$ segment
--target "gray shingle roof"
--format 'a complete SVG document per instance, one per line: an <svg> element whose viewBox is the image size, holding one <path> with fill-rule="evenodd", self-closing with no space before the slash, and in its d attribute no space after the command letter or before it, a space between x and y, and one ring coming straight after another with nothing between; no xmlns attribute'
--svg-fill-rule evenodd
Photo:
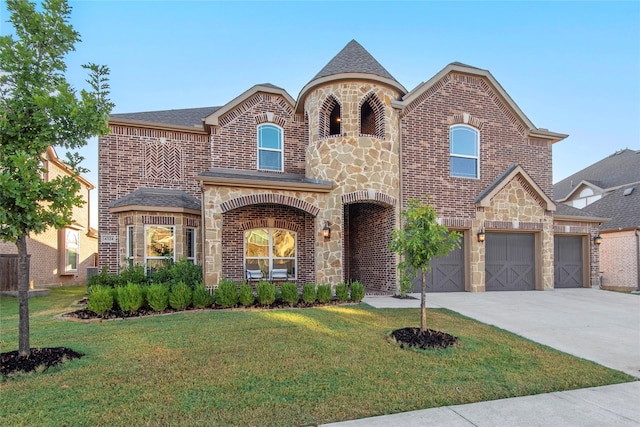
<svg viewBox="0 0 640 427"><path fill-rule="evenodd" d="M213 168L198 175L200 177L224 178L235 179L248 179L253 180L258 179L262 181L289 183L300 183L326 185L333 185L333 183L329 181L316 180L309 178L302 174L280 173L274 173L257 171L229 169L225 168Z"/></svg>
<svg viewBox="0 0 640 427"><path fill-rule="evenodd" d="M203 128L202 119L213 113L220 108L216 107L208 107L168 110L144 112L113 114L109 117L116 119L134 120L161 124Z"/></svg>
<svg viewBox="0 0 640 427"><path fill-rule="evenodd" d="M554 185L554 200L561 200L571 193L580 182L586 181L604 189L616 187L630 183L636 182L640 182L640 151L626 149L617 152L560 181Z"/></svg>
<svg viewBox="0 0 640 427"><path fill-rule="evenodd" d="M373 56L356 41L352 40L323 68L318 73L311 81L331 75L346 73L363 73L376 75L397 81Z"/></svg>
<svg viewBox="0 0 640 427"><path fill-rule="evenodd" d="M595 218L593 217L602 218L607 218L605 217L597 216L583 210L561 203L556 203L556 211L554 212L554 216L568 216L590 218Z"/></svg>
<svg viewBox="0 0 640 427"><path fill-rule="evenodd" d="M606 195L599 200L583 208L582 211L592 216L608 217L612 219L604 223L599 230L603 231L635 228L640 226L640 183L628 186L622 187ZM632 189L628 195L624 195L626 189Z"/></svg>
<svg viewBox="0 0 640 427"><path fill-rule="evenodd" d="M148 188L143 188L134 191L110 203L108 207L113 208L129 206L173 207L197 210L201 210L201 204L199 200L183 191L179 190Z"/></svg>

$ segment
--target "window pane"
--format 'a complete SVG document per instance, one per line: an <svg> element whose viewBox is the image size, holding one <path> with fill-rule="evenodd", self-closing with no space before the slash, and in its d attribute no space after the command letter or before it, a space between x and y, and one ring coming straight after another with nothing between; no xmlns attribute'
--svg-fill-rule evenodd
<svg viewBox="0 0 640 427"><path fill-rule="evenodd" d="M74 271L78 269L78 262L79 236L79 232L75 230L66 230L65 255L65 271Z"/></svg>
<svg viewBox="0 0 640 427"><path fill-rule="evenodd" d="M477 178L477 159L462 158L456 157L450 157L451 161L450 165L451 169L451 174L452 176Z"/></svg>
<svg viewBox="0 0 640 427"><path fill-rule="evenodd" d="M145 241L146 251L146 257L173 257L174 241L174 232L173 227L159 226L148 226L146 229Z"/></svg>
<svg viewBox="0 0 640 427"><path fill-rule="evenodd" d="M273 257L295 257L295 234L291 232L284 230L273 230Z"/></svg>
<svg viewBox="0 0 640 427"><path fill-rule="evenodd" d="M133 238L134 234L134 230L133 226L128 226L127 229L127 257L130 258L134 256L134 249L133 251L134 245Z"/></svg>
<svg viewBox="0 0 640 427"><path fill-rule="evenodd" d="M267 148L281 150L281 130L274 126L267 125L259 127L259 148Z"/></svg>
<svg viewBox="0 0 640 427"><path fill-rule="evenodd" d="M471 156L478 156L477 132L472 129L465 127L452 127L450 133L450 150L452 154Z"/></svg>
<svg viewBox="0 0 640 427"><path fill-rule="evenodd" d="M271 151L259 150L259 169L278 170L282 170L281 163L281 151Z"/></svg>
<svg viewBox="0 0 640 427"><path fill-rule="evenodd" d="M295 260L291 259L274 259L273 262L273 269L286 269L288 278L294 278L295 276Z"/></svg>
<svg viewBox="0 0 640 427"><path fill-rule="evenodd" d="M245 257L269 257L269 239L268 230L264 229L253 229L245 232Z"/></svg>
<svg viewBox="0 0 640 427"><path fill-rule="evenodd" d="M186 237L185 241L186 249L186 258L191 259L195 258L195 229L191 228L187 228L186 231Z"/></svg>

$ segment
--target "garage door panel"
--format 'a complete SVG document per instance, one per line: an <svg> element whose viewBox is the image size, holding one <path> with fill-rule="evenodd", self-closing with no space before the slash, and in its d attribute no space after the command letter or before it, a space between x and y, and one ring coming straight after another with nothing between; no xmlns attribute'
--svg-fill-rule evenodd
<svg viewBox="0 0 640 427"><path fill-rule="evenodd" d="M582 246L583 238L580 236L554 236L554 287L559 288L574 288L583 286L583 251Z"/></svg>
<svg viewBox="0 0 640 427"><path fill-rule="evenodd" d="M464 249L462 241L461 247L453 250L445 257L440 257L432 260L430 269L427 273L427 279L426 288L427 292L454 292L465 291L464 276ZM413 292L421 292L421 273L419 272L412 280L414 287Z"/></svg>
<svg viewBox="0 0 640 427"><path fill-rule="evenodd" d="M487 233L485 244L485 262L486 278L485 285L487 291L514 290L535 290L535 239L533 234L505 233Z"/></svg>

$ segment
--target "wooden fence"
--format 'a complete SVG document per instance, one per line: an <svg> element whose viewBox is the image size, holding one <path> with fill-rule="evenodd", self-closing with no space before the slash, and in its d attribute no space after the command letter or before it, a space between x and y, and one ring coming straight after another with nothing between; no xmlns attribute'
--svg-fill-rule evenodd
<svg viewBox="0 0 640 427"><path fill-rule="evenodd" d="M0 291L18 291L18 273L19 269L18 254L0 254Z"/></svg>

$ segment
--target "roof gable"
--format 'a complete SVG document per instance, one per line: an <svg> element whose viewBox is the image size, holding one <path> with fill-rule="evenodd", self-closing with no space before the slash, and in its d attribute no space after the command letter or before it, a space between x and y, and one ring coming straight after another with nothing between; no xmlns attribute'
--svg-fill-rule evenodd
<svg viewBox="0 0 640 427"><path fill-rule="evenodd" d="M488 70L481 69L457 62L448 65L426 82L421 83L415 88L404 96L401 101L395 101L393 106L411 112L412 106L423 103L425 96L436 92L451 73L465 74L481 78L485 80L489 86L489 90L495 94L494 101L503 104L525 128L526 136L544 139L552 143L558 142L569 135L552 132L546 129L536 127L518 106Z"/></svg>
<svg viewBox="0 0 640 427"><path fill-rule="evenodd" d="M268 93L282 96L292 107L295 105L295 100L283 89L268 83L266 84L261 84L255 85L209 115L203 119L204 124L208 126L219 126L219 119L224 115L235 108L254 95L259 92Z"/></svg>
<svg viewBox="0 0 640 427"><path fill-rule="evenodd" d="M640 182L632 185L621 187L606 195L582 209L586 213L593 216L604 216L612 218L601 226L602 231L640 228Z"/></svg>
<svg viewBox="0 0 640 427"><path fill-rule="evenodd" d="M510 182L520 174L523 181L529 189L529 194L533 196L539 200L542 207L549 211L556 211L556 204L551 200L524 170L520 165L515 163L511 165L484 190L476 197L475 202L479 207L490 207L492 199Z"/></svg>
<svg viewBox="0 0 640 427"><path fill-rule="evenodd" d="M572 195L581 184L588 183L605 191L617 188L621 186L633 183L640 182L640 151L626 149L617 152L589 166L554 184L554 198L561 201L566 200Z"/></svg>

